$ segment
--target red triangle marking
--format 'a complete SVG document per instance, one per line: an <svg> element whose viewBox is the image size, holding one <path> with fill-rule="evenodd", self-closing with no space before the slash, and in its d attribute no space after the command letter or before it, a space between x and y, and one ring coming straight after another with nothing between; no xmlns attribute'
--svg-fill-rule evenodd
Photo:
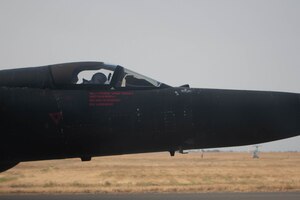
<svg viewBox="0 0 300 200"><path fill-rule="evenodd" d="M62 112L56 112L54 113L49 113L49 115L53 122L57 125L59 124L63 117L62 116Z"/></svg>

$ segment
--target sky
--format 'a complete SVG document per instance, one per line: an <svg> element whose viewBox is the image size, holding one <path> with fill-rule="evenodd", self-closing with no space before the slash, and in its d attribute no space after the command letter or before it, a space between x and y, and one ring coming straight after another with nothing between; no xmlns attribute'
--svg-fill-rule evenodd
<svg viewBox="0 0 300 200"><path fill-rule="evenodd" d="M149 0L28 0L0 0L0 69L7 69L21 67L29 67L68 62L83 61L101 61L124 66L132 70L173 86L178 86L189 83L193 88L215 88L257 90L280 91L300 93L300 1L294 0ZM263 145L265 151L287 150L300 151L300 136L289 140Z"/></svg>

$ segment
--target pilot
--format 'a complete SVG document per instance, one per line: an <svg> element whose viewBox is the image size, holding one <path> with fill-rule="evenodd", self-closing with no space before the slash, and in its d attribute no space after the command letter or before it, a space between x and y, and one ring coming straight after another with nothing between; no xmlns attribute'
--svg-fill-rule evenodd
<svg viewBox="0 0 300 200"><path fill-rule="evenodd" d="M91 84L100 84L104 85L107 81L107 79L106 75L100 72L98 73L97 73L93 75L91 80L90 83Z"/></svg>

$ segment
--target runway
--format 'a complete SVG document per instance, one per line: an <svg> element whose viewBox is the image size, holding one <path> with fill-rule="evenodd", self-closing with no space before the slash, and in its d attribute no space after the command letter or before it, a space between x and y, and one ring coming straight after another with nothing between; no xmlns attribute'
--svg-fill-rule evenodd
<svg viewBox="0 0 300 200"><path fill-rule="evenodd" d="M300 192L288 193L214 193L192 194L179 194L175 193L171 194L113 194L115 195L109 194L86 194L52 195L0 195L0 200L141 200L139 199L148 200L183 200L181 199L188 200L254 200L252 199L259 200L300 200Z"/></svg>

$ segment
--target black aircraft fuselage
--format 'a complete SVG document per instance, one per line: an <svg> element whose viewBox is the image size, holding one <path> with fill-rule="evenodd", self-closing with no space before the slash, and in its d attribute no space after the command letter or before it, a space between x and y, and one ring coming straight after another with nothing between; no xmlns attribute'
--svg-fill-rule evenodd
<svg viewBox="0 0 300 200"><path fill-rule="evenodd" d="M59 159L79 157L84 161L96 156L116 155L123 154L168 151L173 155L175 151L180 150L247 145L271 141L300 135L300 95L292 93L209 89L194 89L187 86L181 87L172 87L131 71L120 66L109 65L99 62L79 62L31 68L4 70L0 71L0 124L1 128L0 153L0 171L5 171L20 162L53 159Z"/></svg>

